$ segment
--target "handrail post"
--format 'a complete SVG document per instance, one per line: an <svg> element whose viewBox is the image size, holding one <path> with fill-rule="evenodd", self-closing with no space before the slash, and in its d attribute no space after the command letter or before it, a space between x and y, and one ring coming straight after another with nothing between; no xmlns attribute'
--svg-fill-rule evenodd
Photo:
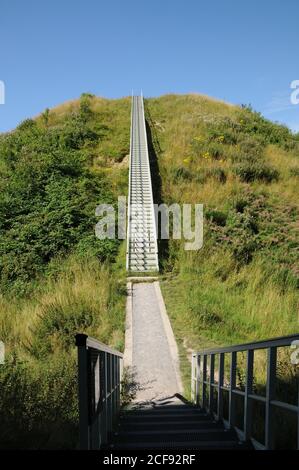
<svg viewBox="0 0 299 470"><path fill-rule="evenodd" d="M199 406L200 404L200 398L199 394L200 384L200 367L201 357L202 356L198 355L196 357L196 405Z"/></svg>
<svg viewBox="0 0 299 470"><path fill-rule="evenodd" d="M76 345L78 349L78 386L79 408L79 443L80 449L87 450L90 448L90 444L89 411L89 397L88 374L88 352L86 343L87 335L81 334L77 334L76 337Z"/></svg>
<svg viewBox="0 0 299 470"><path fill-rule="evenodd" d="M230 376L229 397L229 424L230 428L234 426L235 416L234 395L233 390L235 389L236 383L236 353L235 351L231 353Z"/></svg>
<svg viewBox="0 0 299 470"><path fill-rule="evenodd" d="M252 392L253 382L253 374L254 354L254 350L247 350L246 367L246 381L245 385L244 408L244 440L246 441L250 439L251 435L251 431L252 409L252 403L249 396Z"/></svg>
<svg viewBox="0 0 299 470"><path fill-rule="evenodd" d="M217 419L220 420L223 418L223 389L222 389L224 381L224 360L225 358L224 353L220 353L219 358L219 366L218 387L218 396L217 415Z"/></svg>
<svg viewBox="0 0 299 470"><path fill-rule="evenodd" d="M191 359L191 391L191 401L193 402L195 401L194 396L195 398L194 389L194 368L195 356L196 355L192 354Z"/></svg>
<svg viewBox="0 0 299 470"><path fill-rule="evenodd" d="M203 366L202 385L202 406L205 410L206 404L206 384L207 368L207 356L205 353L203 356Z"/></svg>
<svg viewBox="0 0 299 470"><path fill-rule="evenodd" d="M214 394L214 386L213 388L214 380L214 370L215 360L215 356L216 355L212 354L210 356L210 371L209 378L210 376L209 385L209 411L212 415L213 414L213 410Z"/></svg>
<svg viewBox="0 0 299 470"><path fill-rule="evenodd" d="M273 413L273 407L271 402L275 397L276 375L277 351L277 347L270 347L267 351L267 372L266 395L266 410L265 433L265 446L268 451L274 448L274 444Z"/></svg>

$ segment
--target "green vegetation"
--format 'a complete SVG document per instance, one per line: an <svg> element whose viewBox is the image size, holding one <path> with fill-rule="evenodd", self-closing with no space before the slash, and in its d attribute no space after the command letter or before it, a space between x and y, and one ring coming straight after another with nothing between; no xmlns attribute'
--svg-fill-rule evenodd
<svg viewBox="0 0 299 470"><path fill-rule="evenodd" d="M235 107L197 95L179 96L169 95L160 98L147 100L147 111L156 141L155 146L162 182L162 200L167 203L203 203L205 220L204 231L204 247L198 252L188 252L183 249L184 241L170 240L166 257L162 260L163 270L172 273L162 284L163 293L178 341L188 353L192 350L215 345L225 345L298 332L298 201L299 135L294 135L285 127L268 121L248 107Z"/></svg>
<svg viewBox="0 0 299 470"><path fill-rule="evenodd" d="M95 207L103 202L116 204L118 195L126 194L130 127L130 99L107 100L85 93L80 98L52 110L46 109L36 120L27 119L12 133L0 135L0 338L6 345L6 362L0 369L1 403L0 441L2 447L69 448L77 444L76 354L73 338L76 332L85 332L119 349L123 349L125 304L125 245L115 241L100 241L94 237ZM162 287L167 307L178 341L186 387L190 385L188 354L191 350L214 345L223 345L292 333L298 330L298 212L299 136L291 134L287 128L268 121L247 107L237 107L196 95L180 96L170 95L146 101L146 110L154 148L157 155L161 181L161 199L166 203L204 203L204 248L197 252L184 252L183 241L173 240L160 252L163 276ZM134 392L136 385L127 370L125 400Z"/></svg>
<svg viewBox="0 0 299 470"><path fill-rule="evenodd" d="M0 253L0 337L6 348L5 364L0 369L1 407L0 441L2 447L31 447L35 448L72 447L77 446L77 424L78 420L77 399L76 354L73 336L78 332L85 332L119 349L123 349L124 339L125 285L123 271L119 268L124 262L123 248L114 240L99 240L94 237L95 209L99 203L116 203L120 188L126 194L127 166L120 164L129 150L130 101L126 99L113 102L84 94L79 100L45 112L35 120L25 120L14 132L0 136L0 224L1 230Z"/></svg>

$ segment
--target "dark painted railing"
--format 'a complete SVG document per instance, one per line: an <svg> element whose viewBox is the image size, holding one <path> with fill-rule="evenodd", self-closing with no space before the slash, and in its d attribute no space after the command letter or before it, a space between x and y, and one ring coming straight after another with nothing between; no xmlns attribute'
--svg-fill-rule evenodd
<svg viewBox="0 0 299 470"><path fill-rule="evenodd" d="M273 449L280 446L275 433L277 426L275 415L277 410L284 414L293 414L295 423L292 430L293 437L297 440L296 446L299 450L299 392L298 381L299 347L299 334L268 340L228 347L214 349L193 353L192 358L192 380L191 387L192 401L219 420L223 421L227 428L235 428L241 440L251 441L256 449ZM292 397L296 397L293 403L288 402L288 396L285 401L278 398L277 393L279 383L285 372L280 370L278 380L278 358L281 353L281 347L284 351L284 360L288 358L287 368L291 369L293 374L291 383ZM266 379L264 387L256 387L254 374L255 358L260 350L266 351L265 370ZM253 413L253 405L258 402L263 409L258 415ZM257 426L263 436L262 442L254 436ZM239 353L245 354L245 360L242 364L238 364L238 357ZM240 374L241 368L245 373L240 383ZM286 426L286 433L290 432L286 425L281 424ZM241 420L237 419L237 412ZM285 348L289 348L288 352Z"/></svg>
<svg viewBox="0 0 299 470"><path fill-rule="evenodd" d="M83 334L76 334L76 345L78 349L78 376L79 398L79 429L80 449L99 449L106 445L109 441L115 425L118 419L118 415L120 410L120 396L123 355L119 352L110 348L104 344Z"/></svg>

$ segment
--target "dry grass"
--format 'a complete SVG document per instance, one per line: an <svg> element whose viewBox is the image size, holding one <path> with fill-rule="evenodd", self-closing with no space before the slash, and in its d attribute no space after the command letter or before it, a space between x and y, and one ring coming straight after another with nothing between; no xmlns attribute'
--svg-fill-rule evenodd
<svg viewBox="0 0 299 470"><path fill-rule="evenodd" d="M298 311L299 302L298 291L293 284L283 285L278 278L279 266L273 266L267 256L261 252L256 254L252 263L239 267L232 258L228 247L215 245L210 236L206 225L205 246L201 253L186 253L179 243L170 242L170 251L174 257L173 272L176 276L162 285L169 314L172 319L177 338L190 349L217 344L222 345L277 336L297 332L299 324ZM279 171L279 179L269 184L262 181L255 181L249 184L241 182L232 172L231 147L226 146L226 157L222 161L197 157L192 152L192 142L194 138L206 139L207 129L225 118L237 119L239 108L198 95L179 96L175 95L168 95L160 98L148 100L147 105L161 149L158 156L162 182L163 197L165 202L192 203L203 203L205 210L209 207L225 212L232 202L246 194L249 189L258 194L265 194L268 202L282 215L284 208L293 207L299 209L298 200L298 177L290 176L290 169L298 166L298 155L275 145L268 145L265 150L264 161ZM197 177L201 171L220 167L226 174L226 181L221 183L212 178L200 183ZM178 167L186 169L191 176L177 180L172 175L172 171ZM295 234L294 222L281 220L282 224L288 223L290 231Z"/></svg>
<svg viewBox="0 0 299 470"><path fill-rule="evenodd" d="M62 271L57 280L47 280L42 292L36 294L33 298L12 302L2 297L0 301L0 336L6 345L7 352L19 351L24 355L28 356L27 345L31 343L34 338L34 329L45 316L54 309L65 310L76 310L82 306L88 308L95 318L95 324L84 329L85 333L92 335L116 348L123 349L124 341L124 310L125 298L124 283L116 279L107 266L100 267L96 260L90 260L81 262L71 257L64 265Z"/></svg>

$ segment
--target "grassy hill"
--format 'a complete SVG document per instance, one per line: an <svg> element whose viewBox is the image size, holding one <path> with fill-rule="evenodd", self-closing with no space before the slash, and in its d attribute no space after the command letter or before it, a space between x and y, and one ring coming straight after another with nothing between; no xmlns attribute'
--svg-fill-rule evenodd
<svg viewBox="0 0 299 470"><path fill-rule="evenodd" d="M46 111L39 118L25 120L14 132L0 136L0 225L1 229L0 252L0 337L6 348L6 362L0 369L1 406L0 446L49 447L58 445L73 446L77 440L77 417L76 354L74 346L74 333L84 331L117 348L123 349L125 304L124 251L118 241L96 239L94 235L95 209L99 203L116 203L118 195L127 193L127 166L124 162L129 151L130 117L130 99L110 101L83 94L80 99Z"/></svg>
<svg viewBox="0 0 299 470"><path fill-rule="evenodd" d="M0 338L6 345L6 364L0 367L0 386L2 391L0 437L3 447L17 445L36 447L74 446L76 442L77 407L76 402L76 359L73 340L74 332L84 331L117 348L123 349L125 304L125 246L117 241L101 241L94 238L95 206L103 202L116 203L118 195L127 195L128 160L130 125L130 99L107 100L84 93L81 98L44 112L36 118L23 121L14 132L0 136L0 289ZM236 107L198 95L168 95L145 102L154 172L155 199L167 203L204 203L204 247L198 252L184 252L184 242L170 240L161 250L161 268L166 277L162 287L169 314L184 357L187 350L215 344L226 344L290 333L298 330L298 220L299 136L291 134L287 128L269 122L247 107Z"/></svg>
<svg viewBox="0 0 299 470"><path fill-rule="evenodd" d="M171 240L166 251L167 255L163 261L164 269L172 275L162 285L167 308L183 352L215 345L224 345L272 337L297 332L299 299L298 294L299 257L298 244L299 236L298 213L299 135L293 135L286 127L267 121L248 107L236 107L198 95L178 96L171 95L147 101L147 111L154 138L154 146L158 158L162 184L162 201L169 203L204 203L204 246L199 252L184 251L182 242ZM189 384L189 367L187 380Z"/></svg>

